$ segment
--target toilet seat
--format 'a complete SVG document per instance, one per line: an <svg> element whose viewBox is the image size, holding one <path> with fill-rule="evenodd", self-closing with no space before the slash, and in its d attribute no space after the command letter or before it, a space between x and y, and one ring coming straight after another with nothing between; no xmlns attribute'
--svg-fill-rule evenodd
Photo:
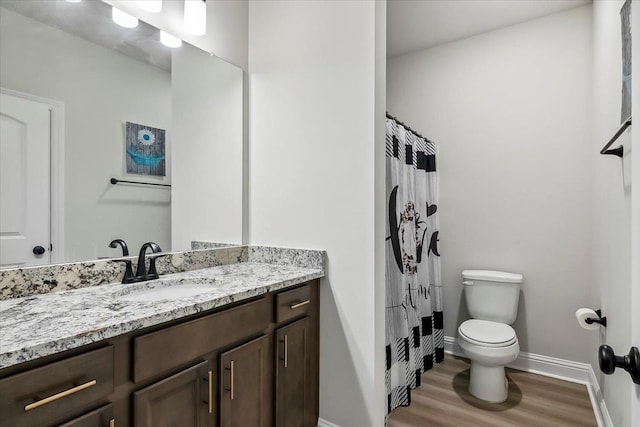
<svg viewBox="0 0 640 427"><path fill-rule="evenodd" d="M506 347L512 345L517 341L517 337L513 328L507 324L484 320L475 319L471 319L462 323L458 329L460 337L472 344L487 347Z"/></svg>

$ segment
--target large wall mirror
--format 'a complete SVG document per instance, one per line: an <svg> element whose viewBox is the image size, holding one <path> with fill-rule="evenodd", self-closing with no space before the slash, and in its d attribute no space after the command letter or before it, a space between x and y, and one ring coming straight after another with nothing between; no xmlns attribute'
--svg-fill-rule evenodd
<svg viewBox="0 0 640 427"><path fill-rule="evenodd" d="M0 66L2 151L1 208L1 268L86 260L120 256L121 252L108 246L112 239L123 238L134 253L145 241L155 241L164 251L188 249L188 242L202 237L192 233L177 239L172 234L172 204L182 196L175 193L172 162L178 158L184 170L204 163L202 157L216 155L207 147L222 146L229 164L241 169L242 145L242 69L185 43L174 49L161 44L159 30L141 21L135 28L126 28L114 23L111 6L99 0L72 2L61 0L0 0ZM51 137L45 144L36 146L32 139L39 135ZM157 185L111 183L111 178ZM239 237L221 236L220 241L242 241ZM242 172L226 170L226 177L241 176ZM198 117L201 112L214 110L220 114ZM191 183L183 181L181 189L189 188ZM218 105L202 105L211 101ZM42 188L50 187L50 195Z"/></svg>

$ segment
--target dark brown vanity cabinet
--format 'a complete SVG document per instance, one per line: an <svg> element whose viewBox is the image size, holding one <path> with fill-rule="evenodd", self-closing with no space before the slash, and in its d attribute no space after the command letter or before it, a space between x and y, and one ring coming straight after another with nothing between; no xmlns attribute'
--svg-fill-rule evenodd
<svg viewBox="0 0 640 427"><path fill-rule="evenodd" d="M220 427L242 427L246 426L263 427L271 426L271 415L270 392L271 356L269 350L269 336L263 336L220 354L219 370L221 378L219 384Z"/></svg>
<svg viewBox="0 0 640 427"><path fill-rule="evenodd" d="M274 410L275 426L280 427L316 427L318 419L318 375L319 367L318 290L317 286L305 285L276 294L274 298L276 307L275 316L277 328L274 332L275 348L274 363L274 379L275 383Z"/></svg>
<svg viewBox="0 0 640 427"><path fill-rule="evenodd" d="M84 427L298 427L316 426L318 418L318 280L282 291L270 293L249 300L152 327L0 370L0 427L47 427L51 426Z"/></svg>
<svg viewBox="0 0 640 427"><path fill-rule="evenodd" d="M312 348L310 340L309 318L305 317L278 329L276 335L276 356L275 379L276 384L275 409L276 426L281 427L298 427L315 426L318 418L314 420L312 408L314 404L311 387L313 377L311 373L311 354Z"/></svg>
<svg viewBox="0 0 640 427"><path fill-rule="evenodd" d="M210 426L213 409L213 372L211 364L207 361L203 361L195 365L169 377L144 388L133 393L133 403L135 420L134 425L138 427L175 427L179 426L192 427L201 427Z"/></svg>

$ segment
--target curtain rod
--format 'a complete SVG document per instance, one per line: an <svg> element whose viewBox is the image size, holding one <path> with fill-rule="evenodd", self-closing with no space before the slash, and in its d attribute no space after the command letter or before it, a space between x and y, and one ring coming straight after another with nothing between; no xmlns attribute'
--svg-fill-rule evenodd
<svg viewBox="0 0 640 427"><path fill-rule="evenodd" d="M393 120L398 124L402 126L417 136L425 140L429 143L433 143L430 140L414 130L410 127L404 123L399 120L395 117L391 115L387 112L386 117Z"/></svg>
<svg viewBox="0 0 640 427"><path fill-rule="evenodd" d="M135 181L121 180L114 178L110 178L110 183L114 185L120 183L124 183L142 185L155 186L166 187L170 187L172 186L168 184L164 184L152 183Z"/></svg>

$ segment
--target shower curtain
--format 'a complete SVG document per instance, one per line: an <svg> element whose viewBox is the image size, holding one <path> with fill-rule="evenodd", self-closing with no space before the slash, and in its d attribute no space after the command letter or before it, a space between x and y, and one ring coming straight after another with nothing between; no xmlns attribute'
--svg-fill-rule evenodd
<svg viewBox="0 0 640 427"><path fill-rule="evenodd" d="M408 406L411 401L411 390L420 386L421 374L432 368L434 362L442 362L444 355L442 298L439 243L438 179L434 144L392 117L387 115L386 128L386 192L387 196L386 259L386 367L387 414L399 406Z"/></svg>

